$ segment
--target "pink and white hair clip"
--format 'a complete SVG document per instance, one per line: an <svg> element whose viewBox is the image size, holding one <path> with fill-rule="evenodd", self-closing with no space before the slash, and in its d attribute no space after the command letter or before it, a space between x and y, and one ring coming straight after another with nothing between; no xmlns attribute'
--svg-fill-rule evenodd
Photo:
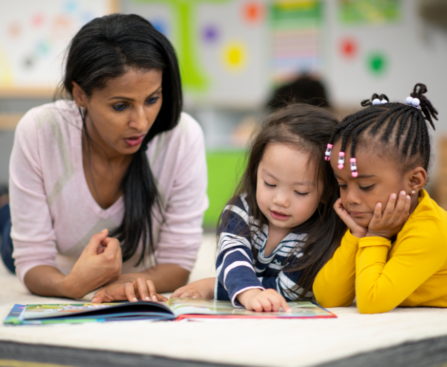
<svg viewBox="0 0 447 367"><path fill-rule="evenodd" d="M414 107L417 108L420 106L420 100L418 98L414 98L410 96L409 95L406 99L406 103L409 105Z"/></svg>
<svg viewBox="0 0 447 367"><path fill-rule="evenodd" d="M356 158L350 158L350 163L351 173L352 177L357 177L358 175L356 163Z"/></svg>
<svg viewBox="0 0 447 367"><path fill-rule="evenodd" d="M325 153L325 159L326 161L330 161L333 145L331 144L327 144L327 147Z"/></svg>
<svg viewBox="0 0 447 367"><path fill-rule="evenodd" d="M345 152L341 152L343 151L339 152L338 167L339 169L343 169L344 165L344 160Z"/></svg>

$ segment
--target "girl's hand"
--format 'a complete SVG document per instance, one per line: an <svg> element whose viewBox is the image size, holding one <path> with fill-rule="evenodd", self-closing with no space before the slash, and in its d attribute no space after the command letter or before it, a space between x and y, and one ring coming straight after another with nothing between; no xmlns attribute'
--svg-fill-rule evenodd
<svg viewBox="0 0 447 367"><path fill-rule="evenodd" d="M70 298L81 298L86 294L118 278L121 274L122 262L122 257L120 244L118 240L114 238L107 237L108 233L106 229L94 235L93 235L90 241L84 249L79 258L76 262L71 271L65 278L63 282L63 287Z"/></svg>
<svg viewBox="0 0 447 367"><path fill-rule="evenodd" d="M405 193L405 191L401 191L398 197L395 193L391 194L385 209L382 214L382 204L377 202L374 212L373 217L370 222L368 228L367 236L378 236L390 239L399 232L404 224L407 220L410 214L410 205L411 203L410 196Z"/></svg>
<svg viewBox="0 0 447 367"><path fill-rule="evenodd" d="M279 312L281 307L285 312L291 312L291 310L283 296L280 295L276 290L272 289L260 290L262 289L250 289L238 295L237 297L239 301L246 309L250 311L261 312Z"/></svg>
<svg viewBox="0 0 447 367"><path fill-rule="evenodd" d="M368 229L364 227L359 226L343 206L342 202L340 197L335 203L334 205L334 209L336 213L342 220L350 230L352 235L356 237L361 238L365 236L366 234Z"/></svg>
<svg viewBox="0 0 447 367"><path fill-rule="evenodd" d="M185 298L206 299L214 299L214 287L216 280L215 276L211 278L208 278L196 281L177 289L172 295L171 298Z"/></svg>
<svg viewBox="0 0 447 367"><path fill-rule="evenodd" d="M92 299L92 303L105 303L118 300L127 300L131 302L137 302L139 298L144 301L160 301L165 302L168 298L156 293L155 287L152 280L148 280L141 278L137 278L136 280L132 281L129 275L122 275L119 279L105 286L96 292Z"/></svg>

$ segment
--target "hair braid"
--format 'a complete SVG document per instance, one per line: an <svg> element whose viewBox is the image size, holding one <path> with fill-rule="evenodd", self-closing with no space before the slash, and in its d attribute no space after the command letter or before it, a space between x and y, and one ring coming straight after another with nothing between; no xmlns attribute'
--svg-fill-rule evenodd
<svg viewBox="0 0 447 367"><path fill-rule="evenodd" d="M411 155L415 155L417 153L418 149L422 152L424 151L422 146L421 146L423 142L421 124L417 117L417 113L413 113L411 117L414 121L415 119L416 129L416 137L414 141L413 142L412 150L411 151Z"/></svg>
<svg viewBox="0 0 447 367"><path fill-rule="evenodd" d="M372 112L368 115L362 118L358 118L353 123L352 121L351 126L347 126L344 133L343 134L341 150L340 151L344 152L345 150L348 139L353 129L357 128L356 127L365 123L371 123L376 115L378 115L382 112L379 110L375 110L377 111L369 111Z"/></svg>
<svg viewBox="0 0 447 367"><path fill-rule="evenodd" d="M400 115L399 114L395 114L391 119L389 123L387 128L384 133L381 140L385 142L388 142L388 139L393 130L394 127ZM404 105L400 105L394 109L392 109L393 113L400 109L406 108L406 106Z"/></svg>
<svg viewBox="0 0 447 367"><path fill-rule="evenodd" d="M420 101L421 110L423 114L425 119L428 120L433 129L435 130L434 121L433 123L432 117L437 120L438 111L434 107L432 104L424 95L428 90L426 86L421 83L417 83L414 88L413 91L410 95L415 98L418 98Z"/></svg>
<svg viewBox="0 0 447 367"><path fill-rule="evenodd" d="M357 140L357 135L370 126L366 124L365 124L361 126L360 126L356 129L353 132L351 139L351 157L354 158L355 158L355 151Z"/></svg>
<svg viewBox="0 0 447 367"><path fill-rule="evenodd" d="M375 136L379 127L398 109L401 107L399 106L400 107L396 107L389 109L386 113L385 112L373 127L372 126L371 133L374 137Z"/></svg>
<svg viewBox="0 0 447 367"><path fill-rule="evenodd" d="M416 130L415 122L413 118L411 118L410 125L408 129L407 137L406 138L402 150L405 156L409 155L408 154L408 149L411 143ZM404 116L403 119L406 120L413 115L413 111L409 110Z"/></svg>
<svg viewBox="0 0 447 367"><path fill-rule="evenodd" d="M438 119L438 112L424 94L428 91L424 84L419 83L414 86L411 96L407 98L406 104L396 102L390 103L388 97L383 94L379 95L375 92L369 100L362 100L361 105L366 108L345 118L332 134L330 142L333 146L335 141L341 139L341 145L339 158L339 169L343 166L340 162L343 158L346 147L350 139L351 145L351 168L353 176L356 177L355 151L359 135L367 134L372 138L379 135L385 147L392 148L399 156L399 165L405 169L415 164L421 164L427 171L429 166L431 150L430 145L430 139L427 122L434 128L434 119ZM331 146L327 154L330 158Z"/></svg>

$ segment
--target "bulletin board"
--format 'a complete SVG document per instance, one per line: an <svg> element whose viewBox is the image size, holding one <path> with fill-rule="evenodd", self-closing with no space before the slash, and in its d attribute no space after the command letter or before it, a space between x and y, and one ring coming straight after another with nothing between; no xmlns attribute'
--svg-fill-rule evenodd
<svg viewBox="0 0 447 367"><path fill-rule="evenodd" d="M9 2L0 13L0 95L15 96L46 96L52 93L62 77L63 59L67 48L71 39L82 26L94 18L118 11L118 0L46 0L30 1L18 0Z"/></svg>
<svg viewBox="0 0 447 367"><path fill-rule="evenodd" d="M269 0L242 1L238 0L193 0L189 1L169 0L128 0L122 2L122 12L139 14L147 19L172 42L178 57L181 71L182 83L187 98L192 99L197 106L204 105L239 107L256 106L266 99L269 91L269 59L268 10Z"/></svg>

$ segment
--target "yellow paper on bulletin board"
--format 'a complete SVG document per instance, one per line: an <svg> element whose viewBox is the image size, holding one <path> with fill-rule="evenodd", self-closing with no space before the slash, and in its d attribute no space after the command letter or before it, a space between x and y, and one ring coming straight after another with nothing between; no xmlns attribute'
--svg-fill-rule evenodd
<svg viewBox="0 0 447 367"><path fill-rule="evenodd" d="M71 39L82 26L93 19L117 11L117 0L45 0L31 1L17 0L8 2L7 10L0 12L0 95L18 96L23 95L49 95L55 88L63 75L63 57Z"/></svg>

